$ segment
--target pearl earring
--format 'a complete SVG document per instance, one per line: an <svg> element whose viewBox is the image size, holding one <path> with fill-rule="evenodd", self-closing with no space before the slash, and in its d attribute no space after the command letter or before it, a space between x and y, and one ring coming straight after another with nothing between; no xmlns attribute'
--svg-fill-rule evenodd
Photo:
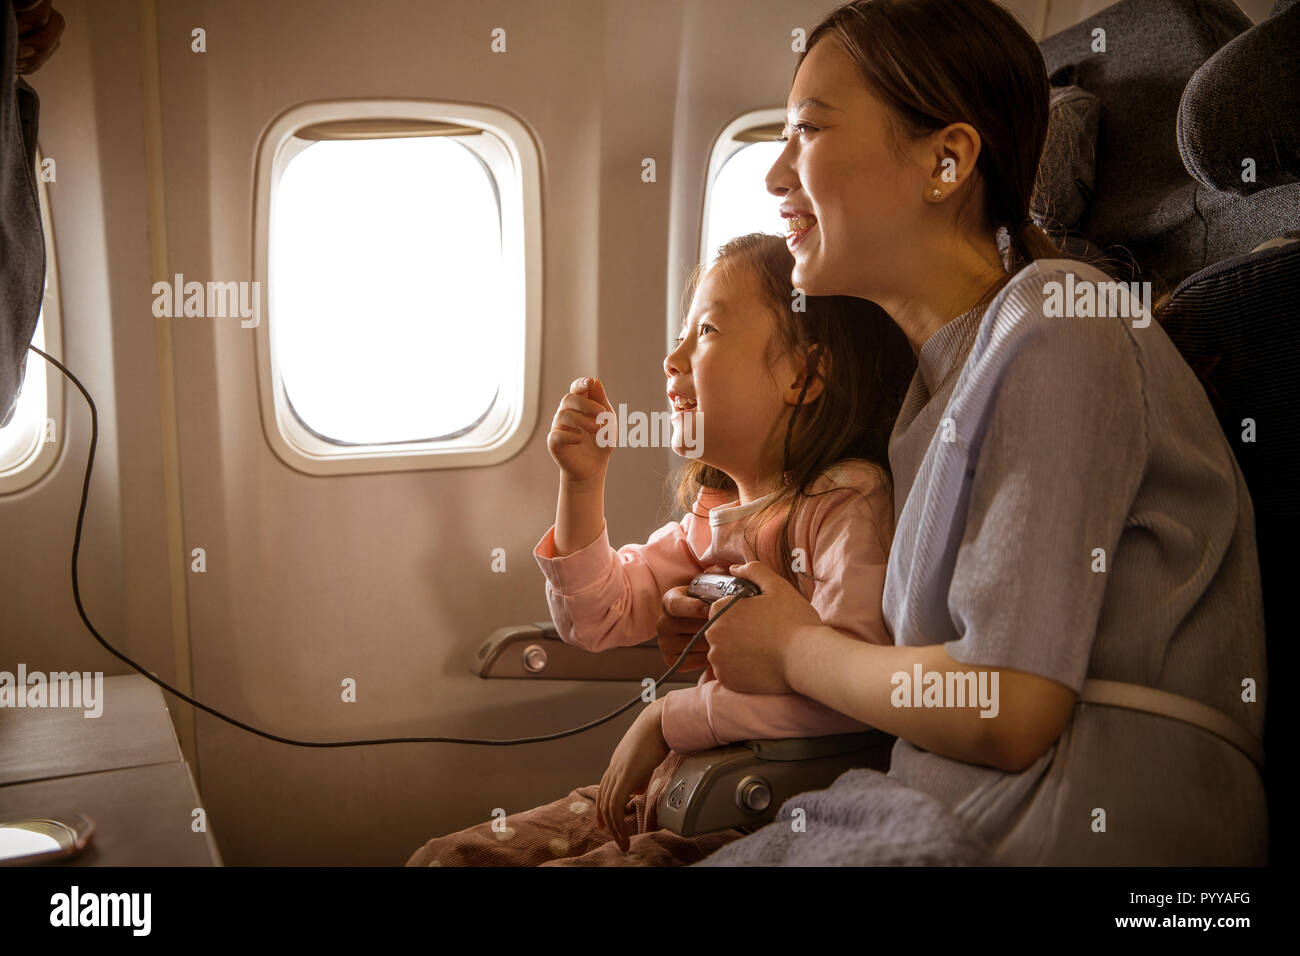
<svg viewBox="0 0 1300 956"><path fill-rule="evenodd" d="M930 195L932 199L937 200L941 197L941 189L935 188L931 190Z"/></svg>

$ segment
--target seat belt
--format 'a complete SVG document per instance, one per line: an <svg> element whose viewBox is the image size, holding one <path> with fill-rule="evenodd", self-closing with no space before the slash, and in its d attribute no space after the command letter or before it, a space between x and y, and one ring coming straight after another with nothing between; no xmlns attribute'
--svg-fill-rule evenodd
<svg viewBox="0 0 1300 956"><path fill-rule="evenodd" d="M1261 769L1264 761L1263 746L1256 737L1220 710L1183 696L1142 685L1116 681L1089 679L1084 682L1080 698L1084 703L1117 707L1165 716L1191 724L1217 736L1233 745L1251 759Z"/></svg>

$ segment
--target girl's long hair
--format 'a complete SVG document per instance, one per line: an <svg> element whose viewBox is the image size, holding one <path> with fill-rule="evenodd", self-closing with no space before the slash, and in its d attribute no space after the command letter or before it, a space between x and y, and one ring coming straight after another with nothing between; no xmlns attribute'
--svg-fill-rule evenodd
<svg viewBox="0 0 1300 956"><path fill-rule="evenodd" d="M793 407L785 437L782 470L789 479L770 502L747 520L745 540L754 555L780 572L797 589L799 573L815 579L793 559L789 529L816 479L829 466L843 459L865 459L882 469L889 489L888 441L903 398L917 364L905 335L882 309L870 301L848 296L803 296L791 283L794 260L780 236L755 233L733 239L722 246L711 269L746 270L756 278L775 321L766 356L770 366L785 354L807 360L809 373L822 381L822 392L812 403L802 404L812 378L806 380L799 404ZM695 459L688 461L675 487L679 505L691 511L702 488L735 493L736 483L722 471ZM764 515L783 512L785 516L775 543L751 541L747 531L752 524L765 525ZM703 272L697 265L688 279L683 305L684 316ZM887 551L890 542L885 539L880 546Z"/></svg>

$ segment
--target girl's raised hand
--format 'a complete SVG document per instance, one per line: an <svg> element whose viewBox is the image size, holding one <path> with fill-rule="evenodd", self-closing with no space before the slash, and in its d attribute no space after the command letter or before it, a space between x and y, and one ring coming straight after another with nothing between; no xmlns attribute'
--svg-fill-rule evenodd
<svg viewBox="0 0 1300 956"><path fill-rule="evenodd" d="M613 445L602 446L596 439L601 426L596 417L603 412L614 413L599 379L583 377L574 381L570 390L559 403L548 438L548 450L566 478L572 481L585 483L603 479L613 449Z"/></svg>

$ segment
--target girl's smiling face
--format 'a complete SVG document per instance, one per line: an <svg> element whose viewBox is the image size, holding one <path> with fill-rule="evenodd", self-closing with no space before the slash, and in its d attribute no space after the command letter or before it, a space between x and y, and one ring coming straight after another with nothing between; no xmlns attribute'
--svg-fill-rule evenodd
<svg viewBox="0 0 1300 956"><path fill-rule="evenodd" d="M716 263L705 272L696 289L678 344L663 362L674 427L673 448L680 455L697 458L725 472L736 481L743 503L765 494L772 479L780 473L785 428L803 379L789 354L770 363L768 352L775 328L772 307L752 269L742 264L723 266ZM819 382L810 386L804 401L811 402L820 392Z"/></svg>
<svg viewBox="0 0 1300 956"><path fill-rule="evenodd" d="M788 101L786 146L765 178L768 191L783 198L780 213L787 221L787 244L795 259L792 282L809 295L852 295L879 301L911 244L923 209L929 174L925 142L909 143L902 134L897 148L887 108L869 92L854 61L829 37L815 43L798 70Z"/></svg>

